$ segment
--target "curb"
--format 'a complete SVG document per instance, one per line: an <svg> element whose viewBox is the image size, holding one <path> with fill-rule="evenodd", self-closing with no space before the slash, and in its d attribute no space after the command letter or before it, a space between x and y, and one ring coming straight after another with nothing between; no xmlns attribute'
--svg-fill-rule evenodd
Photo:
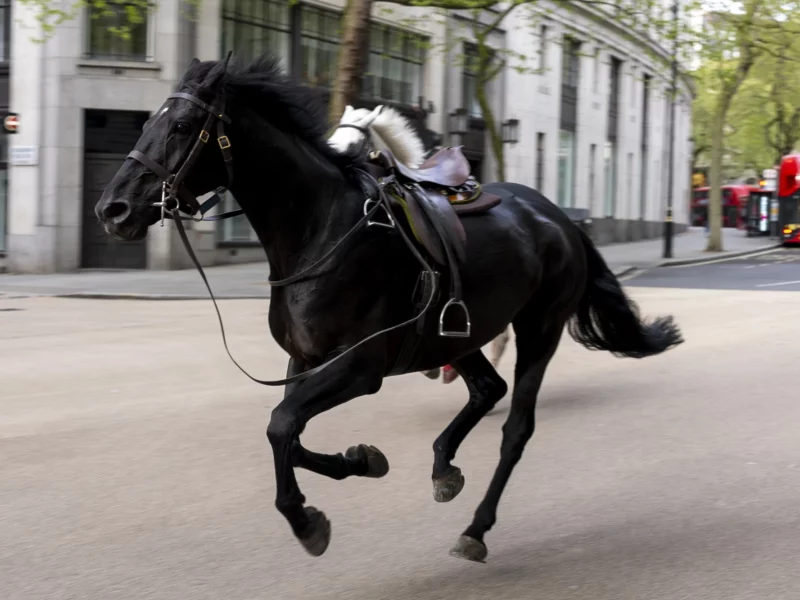
<svg viewBox="0 0 800 600"><path fill-rule="evenodd" d="M619 268L613 271L614 276L618 279L637 272L640 268L633 266Z"/></svg>
<svg viewBox="0 0 800 600"><path fill-rule="evenodd" d="M734 252L724 252L715 257L711 255L703 257L687 259L670 259L653 264L653 267L670 267L687 266L718 262L756 255L768 253L782 247L782 243L767 245L747 250Z"/></svg>

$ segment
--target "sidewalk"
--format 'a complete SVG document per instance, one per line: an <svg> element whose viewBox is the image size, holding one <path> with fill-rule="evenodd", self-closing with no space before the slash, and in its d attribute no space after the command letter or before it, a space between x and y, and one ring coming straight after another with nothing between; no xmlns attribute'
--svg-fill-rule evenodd
<svg viewBox="0 0 800 600"><path fill-rule="evenodd" d="M746 253L754 253L777 247L778 241L773 238L761 237L747 237L745 231L723 228L723 252L705 252L707 240L703 227L691 227L687 232L675 236L673 240L672 258L667 260L663 259L664 239L658 238L644 241L600 246L599 249L609 266L617 274L634 268L642 269L699 262L722 259Z"/></svg>
<svg viewBox="0 0 800 600"><path fill-rule="evenodd" d="M0 275L0 299L24 296L108 297L163 299L207 299L208 295L198 273L194 269L175 271L83 271L75 273L40 275ZM223 299L269 297L270 288L267 282L269 271L267 262L211 267L205 270L215 295ZM702 228L692 228L688 232L675 237L673 247L673 262L712 260L744 252L754 252L774 247L776 242L767 238L747 238L742 231L724 230L724 246L727 250L722 253L708 253L704 251L706 239ZM598 247L608 264L617 275L633 270L653 267L662 264L663 238L645 241L610 245Z"/></svg>

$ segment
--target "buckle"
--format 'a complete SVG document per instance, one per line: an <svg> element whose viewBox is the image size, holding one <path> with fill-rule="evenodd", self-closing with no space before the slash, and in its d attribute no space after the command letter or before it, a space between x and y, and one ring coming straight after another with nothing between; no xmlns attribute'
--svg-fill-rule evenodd
<svg viewBox="0 0 800 600"><path fill-rule="evenodd" d="M209 137L209 132L205 130L201 130L199 137L201 142L205 143L208 141Z"/></svg>
<svg viewBox="0 0 800 600"><path fill-rule="evenodd" d="M231 147L231 144L229 138L225 135L218 137L218 143L221 149L225 150Z"/></svg>

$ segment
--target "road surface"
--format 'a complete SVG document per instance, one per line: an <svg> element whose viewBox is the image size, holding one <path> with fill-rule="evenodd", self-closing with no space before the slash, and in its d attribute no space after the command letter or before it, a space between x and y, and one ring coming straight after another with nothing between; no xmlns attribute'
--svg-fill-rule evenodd
<svg viewBox="0 0 800 600"><path fill-rule="evenodd" d="M390 459L391 471L385 479L334 481L297 471L309 504L326 511L334 530L328 553L316 559L305 554L274 507L273 466L264 430L281 390L260 388L241 375L224 355L210 303L25 298L0 300L0 457L0 597L4 600L446 600L621 600L792 599L800 597L800 582L795 575L800 551L800 440L796 376L800 363L800 296L791 285L761 288L754 282L800 279L798 265L787 264L760 280L757 269L666 269L628 282L645 315L674 313L684 331L687 343L663 356L637 361L586 351L565 337L544 383L537 417L537 430L504 495L496 527L487 535L488 564L469 563L447 555L482 496L496 463L507 399L473 431L454 462L466 475L465 491L449 504L435 504L430 486L431 443L466 401L463 383L445 385L414 375L388 380L378 396L359 399L313 420L302 438L309 449L336 452L361 442L378 445ZM265 299L222 302L234 353L247 368L265 377L282 377L286 359L267 336ZM729 276L713 290L685 283ZM513 371L513 344L500 367L509 379ZM666 285L680 272L682 289Z"/></svg>

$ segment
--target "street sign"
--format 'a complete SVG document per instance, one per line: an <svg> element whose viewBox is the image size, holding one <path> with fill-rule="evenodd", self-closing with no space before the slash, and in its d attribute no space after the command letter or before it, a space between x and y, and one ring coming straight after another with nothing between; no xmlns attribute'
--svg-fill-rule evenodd
<svg viewBox="0 0 800 600"><path fill-rule="evenodd" d="M15 166L33 166L38 164L38 146L11 146L9 149L9 163Z"/></svg>
<svg viewBox="0 0 800 600"><path fill-rule="evenodd" d="M19 125L19 121L17 113L10 113L5 116L3 123L4 123L4 129L6 133L17 133Z"/></svg>

